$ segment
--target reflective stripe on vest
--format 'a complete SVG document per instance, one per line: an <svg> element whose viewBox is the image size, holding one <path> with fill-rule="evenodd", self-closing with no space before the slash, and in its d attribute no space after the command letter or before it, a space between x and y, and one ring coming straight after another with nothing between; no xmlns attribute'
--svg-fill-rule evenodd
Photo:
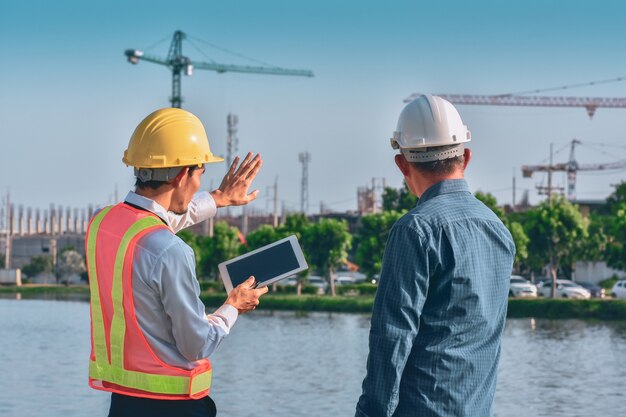
<svg viewBox="0 0 626 417"><path fill-rule="evenodd" d="M87 262L90 289L94 360L90 361L89 373L90 379L103 381L134 390L139 390L148 394L138 396L149 396L152 392L159 398L167 398L168 395L186 398L193 398L198 394L210 390L212 372L210 368L205 371L179 369L181 375L168 375L140 372L124 368L124 341L127 328L123 300L124 293L123 274L127 252L132 241L155 229L164 227L163 223L156 216L148 215L137 220L127 229L120 241L115 256L111 293L113 312L109 333L110 351L107 346L104 318L98 283L96 260L96 245L101 223L113 207L107 207L97 213L90 225L87 237ZM134 311L128 313L134 315Z"/></svg>

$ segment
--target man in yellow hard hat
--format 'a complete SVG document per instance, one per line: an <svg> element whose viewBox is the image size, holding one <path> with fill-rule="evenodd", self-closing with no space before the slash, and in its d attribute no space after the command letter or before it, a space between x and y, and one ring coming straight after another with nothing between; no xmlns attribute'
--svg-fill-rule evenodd
<svg viewBox="0 0 626 417"><path fill-rule="evenodd" d="M91 293L92 348L90 358L89 383L93 388L112 392L109 417L132 416L214 416L217 408L209 396L212 372L208 358L230 332L239 314L254 310L268 288L256 289L253 277L231 291L224 304L212 314L206 315L204 306L199 298L200 290L195 274L194 251L175 235L177 231L215 215L218 207L247 204L256 198L258 191L248 191L262 164L261 156L248 154L241 163L236 158L218 189L211 192L198 192L205 164L224 160L212 154L204 127L197 117L183 109L167 108L152 113L140 123L133 134L123 159L125 164L135 167L136 189L127 195L124 202L101 210L91 220L86 241L86 250Z"/></svg>

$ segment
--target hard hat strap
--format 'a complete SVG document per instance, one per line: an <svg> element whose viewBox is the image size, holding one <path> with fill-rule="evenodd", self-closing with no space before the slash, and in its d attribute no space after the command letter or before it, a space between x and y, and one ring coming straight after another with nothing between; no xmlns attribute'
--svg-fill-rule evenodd
<svg viewBox="0 0 626 417"><path fill-rule="evenodd" d="M447 159L464 155L464 144L459 144L457 145L436 147L424 148L405 148L400 150L408 162L429 162Z"/></svg>
<svg viewBox="0 0 626 417"><path fill-rule="evenodd" d="M154 181L161 181L166 182L176 177L181 171L184 167L174 167L172 168L134 168L134 172L135 176L143 182Z"/></svg>

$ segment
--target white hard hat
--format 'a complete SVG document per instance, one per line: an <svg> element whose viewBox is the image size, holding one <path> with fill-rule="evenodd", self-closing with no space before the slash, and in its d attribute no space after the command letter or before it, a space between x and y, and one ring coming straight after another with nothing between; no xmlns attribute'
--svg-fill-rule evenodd
<svg viewBox="0 0 626 417"><path fill-rule="evenodd" d="M437 96L427 95L421 95L405 106L400 115L396 129L391 140L392 149L399 149L409 162L427 162L446 159L462 155L464 148L463 144L471 140L471 133L464 124L456 108L449 102Z"/></svg>

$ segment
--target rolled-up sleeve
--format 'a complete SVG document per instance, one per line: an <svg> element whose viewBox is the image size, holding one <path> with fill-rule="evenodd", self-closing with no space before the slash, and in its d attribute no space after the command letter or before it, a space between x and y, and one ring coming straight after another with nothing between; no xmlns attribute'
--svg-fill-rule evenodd
<svg viewBox="0 0 626 417"><path fill-rule="evenodd" d="M154 267L153 276L160 276L160 292L164 311L171 322L172 332L178 350L188 361L194 361L208 357L215 351L234 324L238 316L237 310L232 306L226 304L222 306L213 314L206 316L205 307L199 298L200 288L195 275L195 261L193 251L181 241L177 241L168 247L159 258Z"/></svg>
<svg viewBox="0 0 626 417"><path fill-rule="evenodd" d="M392 229L386 246L380 280L372 314L366 377L363 382L363 391L357 405L356 416L392 416L398 404L400 383L404 368L412 348L414 339L419 331L419 320L428 289L428 260L427 249L419 232L411 227L396 225Z"/></svg>
<svg viewBox="0 0 626 417"><path fill-rule="evenodd" d="M175 233L181 230L206 220L216 215L217 211L216 203L211 195L208 191L202 191L195 194L187 209L186 213L181 215L171 212L167 212L167 222Z"/></svg>

